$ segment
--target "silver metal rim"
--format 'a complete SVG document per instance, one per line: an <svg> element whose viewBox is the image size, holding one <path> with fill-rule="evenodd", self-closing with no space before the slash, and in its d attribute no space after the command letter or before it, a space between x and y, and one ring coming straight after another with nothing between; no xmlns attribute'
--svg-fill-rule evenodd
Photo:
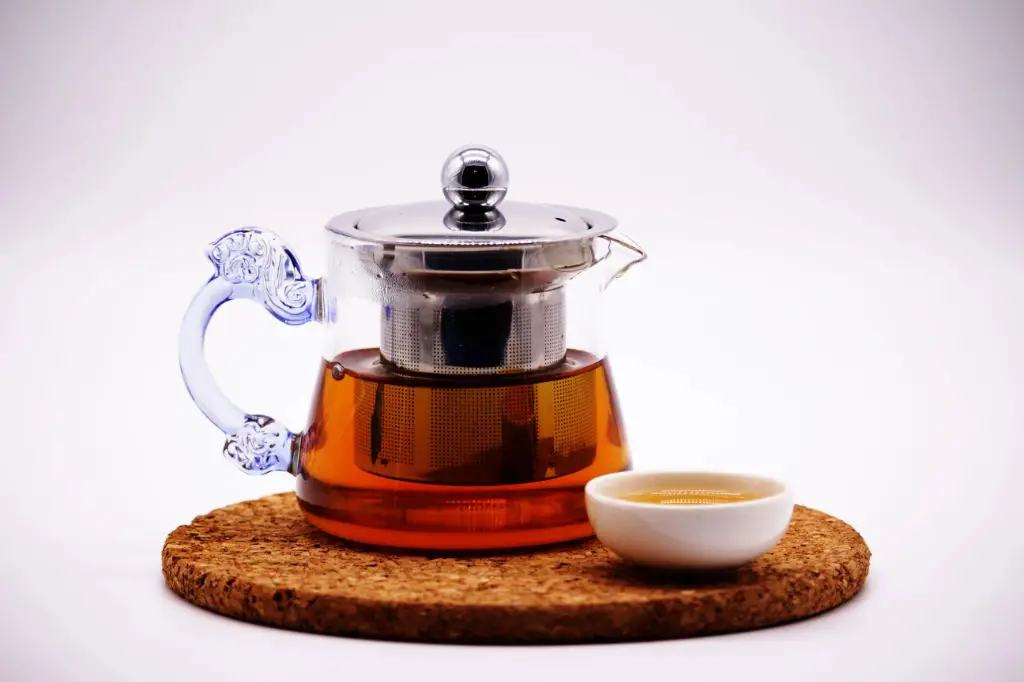
<svg viewBox="0 0 1024 682"><path fill-rule="evenodd" d="M588 227L585 233L548 239L540 238L514 238L503 240L460 239L455 236L440 238L391 237L378 235L357 229L361 219L376 211L393 208L393 206L382 206L370 207L340 214L331 219L325 227L328 232L364 242L386 245L420 247L427 249L448 250L465 248L474 250L503 249L518 246L536 246L589 240L597 236L606 234L617 228L617 220L611 216L594 210L562 205L544 204L548 207L577 215Z"/></svg>

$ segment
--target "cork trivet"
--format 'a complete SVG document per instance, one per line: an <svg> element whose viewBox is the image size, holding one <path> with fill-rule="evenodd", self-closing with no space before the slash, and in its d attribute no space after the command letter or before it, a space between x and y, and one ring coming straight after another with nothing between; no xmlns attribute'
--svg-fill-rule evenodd
<svg viewBox="0 0 1024 682"><path fill-rule="evenodd" d="M859 592L868 575L870 552L860 535L845 522L815 510L797 505L788 532L773 550L741 569L702 575L657 573L626 564L595 539L540 550L486 555L432 555L376 550L345 543L313 528L302 518L292 492L220 508L171 532L162 552L163 573L169 588L193 604L233 618L283 628L346 636L440 642L537 643L654 640L755 629L808 617L839 605Z"/></svg>

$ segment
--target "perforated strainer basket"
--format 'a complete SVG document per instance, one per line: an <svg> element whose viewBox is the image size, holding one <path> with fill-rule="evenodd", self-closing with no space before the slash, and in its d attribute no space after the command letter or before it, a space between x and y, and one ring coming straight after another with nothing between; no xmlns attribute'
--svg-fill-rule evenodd
<svg viewBox="0 0 1024 682"><path fill-rule="evenodd" d="M600 213L550 205L502 201L507 193L508 170L500 156L492 150L472 146L453 153L442 170L443 193L449 202L428 202L360 211L336 217L328 228L339 234L380 245L365 252L364 266L380 280L380 347L382 360L400 369L424 374L469 375L529 372L554 366L565 357L567 308L563 286L570 279L603 258L593 240L616 227L613 219Z"/></svg>

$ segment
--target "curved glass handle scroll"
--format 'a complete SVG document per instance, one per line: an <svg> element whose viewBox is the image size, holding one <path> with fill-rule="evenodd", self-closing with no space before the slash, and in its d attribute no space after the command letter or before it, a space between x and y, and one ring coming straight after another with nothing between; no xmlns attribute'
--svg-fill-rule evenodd
<svg viewBox="0 0 1024 682"><path fill-rule="evenodd" d="M179 359L183 378L196 406L228 436L223 450L226 457L249 474L262 474L272 471L294 471L299 437L268 416L247 413L235 406L223 393L213 379L204 355L205 334L212 316L222 304L235 299L249 299L260 303L279 320L290 325L302 325L316 318L319 282L304 278L298 260L275 233L255 229L242 229L226 234L208 247L207 255L215 267L215 273L194 298L184 317L179 338Z"/></svg>

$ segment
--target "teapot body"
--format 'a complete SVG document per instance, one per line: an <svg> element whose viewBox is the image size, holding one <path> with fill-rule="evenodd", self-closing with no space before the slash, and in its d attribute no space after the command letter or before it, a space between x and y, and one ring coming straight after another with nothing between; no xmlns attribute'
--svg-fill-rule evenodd
<svg viewBox="0 0 1024 682"><path fill-rule="evenodd" d="M630 252L630 264L644 258L640 248L609 233L606 216L582 210L526 205L494 208L503 196L493 193L453 194L464 202L452 209L441 202L413 205L384 217L374 208L338 216L326 226L322 278L307 279L297 259L277 235L256 229L235 231L214 242L208 253L216 272L193 301L182 326L181 364L186 383L199 408L228 435L223 454L249 473L288 472L295 476L297 500L308 522L338 537L373 545L427 549L491 549L549 544L590 536L583 487L594 477L630 468L630 458L610 365L601 343L602 291L624 268L612 269L621 253ZM322 323L325 340L308 422L302 432L292 432L269 417L237 409L217 388L201 354L206 324L222 302L251 299L288 324ZM537 213L557 224L580 220L582 239L539 239L508 232L482 237L474 231L527 224ZM454 235L415 228L416 221L446 226ZM471 201L476 195L494 202L475 214Z"/></svg>

